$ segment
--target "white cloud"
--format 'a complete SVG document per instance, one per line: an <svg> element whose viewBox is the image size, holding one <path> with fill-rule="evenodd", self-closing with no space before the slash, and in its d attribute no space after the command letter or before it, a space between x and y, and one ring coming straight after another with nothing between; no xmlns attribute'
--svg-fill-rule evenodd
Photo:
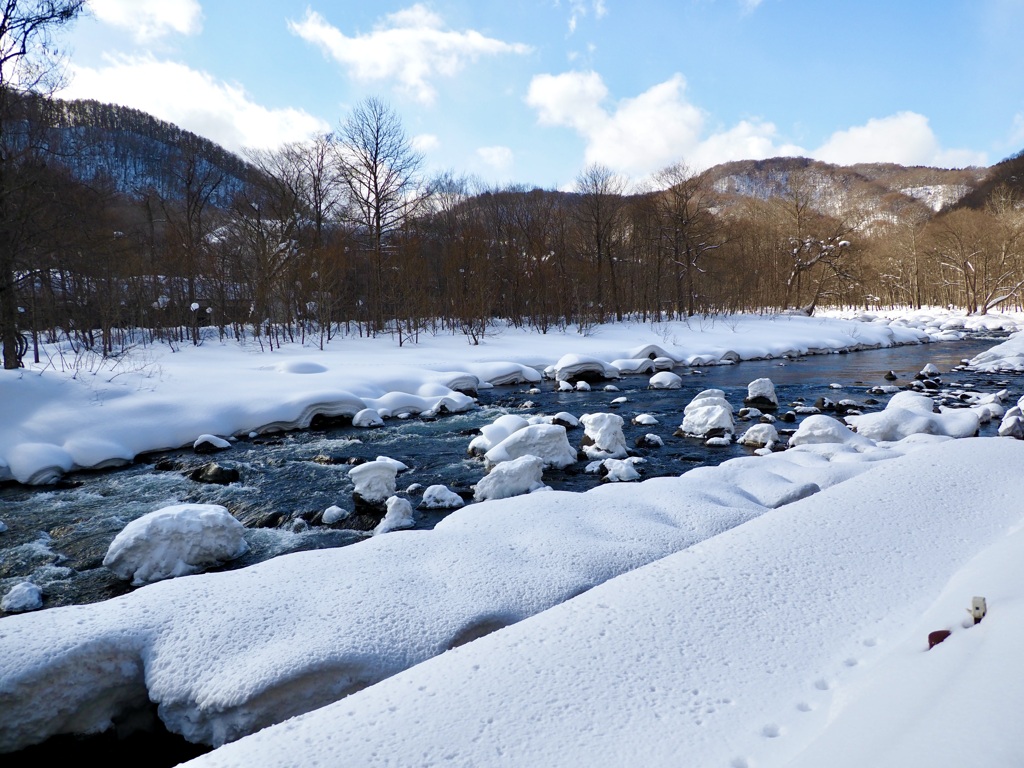
<svg viewBox="0 0 1024 768"><path fill-rule="evenodd" d="M709 136L697 146L689 162L694 167L704 169L723 162L744 159L761 159L784 156L803 156L807 151L798 145L777 143L777 130L774 124L768 122L743 120L732 128Z"/></svg>
<svg viewBox="0 0 1024 768"><path fill-rule="evenodd" d="M290 30L303 39L319 47L329 56L345 67L351 77L364 81L395 81L401 89L421 103L430 105L436 97L436 90L431 81L438 77L450 77L481 57L511 53L524 54L531 50L529 46L490 38L474 30L454 31L445 29L442 18L422 4L416 4L407 9L386 16L371 33L348 37L311 8L301 22L288 21Z"/></svg>
<svg viewBox="0 0 1024 768"><path fill-rule="evenodd" d="M90 0L88 7L99 21L131 31L135 39L140 42L151 40L172 32L187 35L197 34L201 30L202 22L202 10L198 0Z"/></svg>
<svg viewBox="0 0 1024 768"><path fill-rule="evenodd" d="M481 147L476 150L476 155L488 166L498 171L506 171L510 169L513 163L514 158L512 150L505 146L490 146L486 147Z"/></svg>
<svg viewBox="0 0 1024 768"><path fill-rule="evenodd" d="M985 165L987 161L984 153L960 149L943 149L931 128L927 117L910 111L903 111L887 117L870 119L866 124L837 131L820 147L811 154L814 158L836 164L851 164L861 162L890 162L905 165L918 165L948 167L959 167L967 165Z"/></svg>
<svg viewBox="0 0 1024 768"><path fill-rule="evenodd" d="M751 13L757 9L761 5L762 0L740 0L741 7L744 13Z"/></svg>
<svg viewBox="0 0 1024 768"><path fill-rule="evenodd" d="M427 153L435 151L440 148L441 143L438 137L433 134L420 134L415 136L411 139L411 143L414 150L418 152Z"/></svg>
<svg viewBox="0 0 1024 768"><path fill-rule="evenodd" d="M775 127L769 123L743 121L733 128L704 137L705 112L685 99L685 79L678 74L633 98L622 99L610 109L604 104L609 95L601 77L596 72L571 72L559 75L538 75L531 81L526 102L537 111L540 124L572 128L586 141L585 162L602 164L619 173L641 178L681 159L697 169L731 160L802 153L800 147L776 144Z"/></svg>
<svg viewBox="0 0 1024 768"><path fill-rule="evenodd" d="M72 67L70 85L59 94L63 99L86 98L134 107L219 143L230 150L236 151L244 147L269 148L305 139L317 132L330 130L325 122L301 110L289 108L271 109L255 103L240 85L217 81L210 75L176 62L158 60L150 55L136 56L106 56L105 66L100 68Z"/></svg>

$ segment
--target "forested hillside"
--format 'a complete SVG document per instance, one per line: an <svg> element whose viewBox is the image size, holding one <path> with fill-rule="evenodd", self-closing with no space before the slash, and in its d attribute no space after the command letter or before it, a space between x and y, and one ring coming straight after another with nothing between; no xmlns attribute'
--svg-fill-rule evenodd
<svg viewBox="0 0 1024 768"><path fill-rule="evenodd" d="M812 311L822 305L950 304L980 313L999 305L1019 306L1024 277L1024 217L1019 155L990 168L943 169L874 164L841 167L801 158L732 162L697 173L680 160L637 188L600 165L586 167L569 192L510 186L492 189L456 172L428 176L396 113L385 103L367 99L335 133L240 159L209 141L138 111L109 105L18 97L4 135L9 158L4 205L18 337L26 354L42 339L67 338L108 355L150 338L200 343L199 327L210 326L270 343L297 337L327 339L337 332L390 333L403 344L426 332L463 333L476 343L496 317L543 332L552 327L588 327L609 319L655 320L740 311Z"/></svg>

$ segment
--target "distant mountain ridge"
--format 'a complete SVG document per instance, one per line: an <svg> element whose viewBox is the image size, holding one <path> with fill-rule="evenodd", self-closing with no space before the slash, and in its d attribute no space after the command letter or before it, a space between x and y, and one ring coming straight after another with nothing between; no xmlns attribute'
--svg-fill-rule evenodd
<svg viewBox="0 0 1024 768"><path fill-rule="evenodd" d="M119 193L132 196L153 192L166 200L181 197L181 180L187 153L193 154L198 175L211 173L222 179L211 200L214 205L227 206L232 198L243 186L252 168L246 161L212 141L137 109L90 100L54 100L48 147L76 177L87 183L101 177L109 179Z"/></svg>
<svg viewBox="0 0 1024 768"><path fill-rule="evenodd" d="M223 179L210 202L219 207L227 206L255 169L244 159L211 141L137 109L89 100L54 101L51 147L76 177L87 182L99 177L109 178L119 193L134 197L151 191L168 200L181 196L181 167L187 151L195 154L199 172L211 172ZM988 168L945 169L923 166L904 166L892 163L863 163L841 166L802 157L777 157L768 159L731 161L714 166L705 173L723 206L743 197L764 199L786 195L795 173L815 187L816 207L826 213L855 200L872 208L880 218L917 208L925 217L959 206L979 207L997 183L1004 183L1024 193L1024 151Z"/></svg>

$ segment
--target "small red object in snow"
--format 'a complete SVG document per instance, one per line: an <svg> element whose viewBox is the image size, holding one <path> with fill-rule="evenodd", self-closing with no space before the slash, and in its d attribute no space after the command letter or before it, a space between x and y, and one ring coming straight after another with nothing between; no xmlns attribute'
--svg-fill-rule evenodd
<svg viewBox="0 0 1024 768"><path fill-rule="evenodd" d="M951 633L949 630L939 630L931 632L928 636L929 650L949 637Z"/></svg>

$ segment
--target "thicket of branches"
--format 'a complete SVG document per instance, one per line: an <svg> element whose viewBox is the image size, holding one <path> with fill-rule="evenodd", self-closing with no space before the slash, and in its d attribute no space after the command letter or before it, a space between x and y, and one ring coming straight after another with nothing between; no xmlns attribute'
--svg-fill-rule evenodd
<svg viewBox="0 0 1024 768"><path fill-rule="evenodd" d="M160 181L137 178L128 194L115 157L93 162L85 175L82 157L103 158L98 146L133 154L118 143L117 121L95 105L70 110L40 99L23 99L15 124L24 132L19 163L8 165L7 221L18 246L9 253L14 266L17 331L33 345L64 338L109 355L144 340L201 344L204 328L270 345L298 339L326 342L336 333L393 334L402 344L425 332L460 333L477 343L497 319L541 332L626 318L654 322L729 311L813 311L817 306L952 305L981 313L1001 305L1019 306L1024 277L1024 213L1011 186L992 189L983 206L935 215L919 203L886 206L837 191L820 169L794 170L771 196L741 196L721 190L709 175L676 163L655 175L648 190L627 191L627 183L602 165L584 168L570 193L520 187L487 188L454 172L428 179L394 111L374 98L362 103L336 132L271 152L250 153L243 164L211 153L208 142L181 131L172 138ZM104 115L102 129L85 123L90 110ZM58 141L53 128L76 129Z"/></svg>

